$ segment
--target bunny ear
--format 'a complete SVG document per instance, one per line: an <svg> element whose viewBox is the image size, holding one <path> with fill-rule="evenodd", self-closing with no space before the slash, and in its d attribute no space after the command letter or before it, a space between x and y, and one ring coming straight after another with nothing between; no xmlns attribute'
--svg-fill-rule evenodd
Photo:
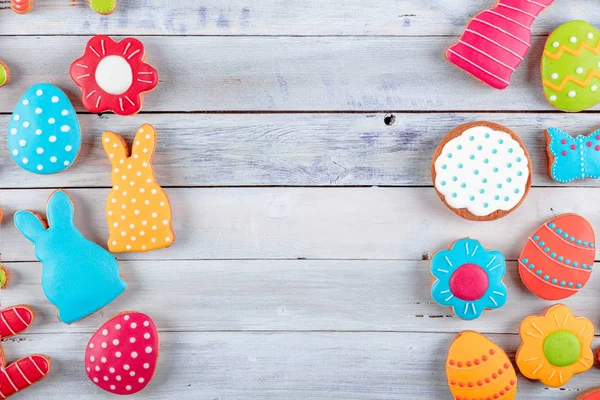
<svg viewBox="0 0 600 400"><path fill-rule="evenodd" d="M153 126L148 124L143 124L138 130L135 137L132 151L134 158L138 158L146 161L150 161L153 155L156 146L157 138L156 132Z"/></svg>
<svg viewBox="0 0 600 400"><path fill-rule="evenodd" d="M29 211L18 211L14 216L14 221L15 225L20 232L30 241L34 243L45 233L46 229L45 223L38 216L33 213Z"/></svg>
<svg viewBox="0 0 600 400"><path fill-rule="evenodd" d="M119 161L128 157L129 155L127 146L123 138L115 133L106 131L102 137L102 141L105 152L109 158L111 164L119 164Z"/></svg>
<svg viewBox="0 0 600 400"><path fill-rule="evenodd" d="M74 207L72 202L68 195L63 190L58 190L53 193L48 202L47 211L48 222L50 227L59 226L73 226Z"/></svg>

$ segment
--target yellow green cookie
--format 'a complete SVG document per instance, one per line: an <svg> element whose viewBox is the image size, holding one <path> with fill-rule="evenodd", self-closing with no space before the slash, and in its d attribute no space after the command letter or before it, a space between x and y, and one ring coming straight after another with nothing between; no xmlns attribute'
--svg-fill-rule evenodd
<svg viewBox="0 0 600 400"><path fill-rule="evenodd" d="M0 87L1 87L7 84L10 78L10 73L9 69L7 65L0 61Z"/></svg>
<svg viewBox="0 0 600 400"><path fill-rule="evenodd" d="M90 7L98 13L100 14L107 15L112 13L115 9L117 4L117 0L90 0Z"/></svg>
<svg viewBox="0 0 600 400"><path fill-rule="evenodd" d="M584 110L593 106L600 102L600 31L587 22L578 20L566 23L560 26L549 36L544 49L541 66L542 80L546 97L552 106L564 111L575 112Z"/></svg>

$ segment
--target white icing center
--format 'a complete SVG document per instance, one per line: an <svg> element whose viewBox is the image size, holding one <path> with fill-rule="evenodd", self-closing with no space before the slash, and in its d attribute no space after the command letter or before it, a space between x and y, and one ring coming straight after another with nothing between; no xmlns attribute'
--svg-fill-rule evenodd
<svg viewBox="0 0 600 400"><path fill-rule="evenodd" d="M441 154L435 161L436 180L435 187L444 197L446 201L451 207L456 209L465 208L475 216L485 216L499 210L507 211L515 207L525 195L527 182L529 177L528 160L523 149L518 142L505 132L495 131L488 127L478 126L467 130L457 137L446 143Z"/></svg>
<svg viewBox="0 0 600 400"><path fill-rule="evenodd" d="M95 78L99 86L106 92L113 95L119 95L125 92L130 88L133 81L133 73L130 64L122 57L120 56L110 55L101 60L96 69Z"/></svg>

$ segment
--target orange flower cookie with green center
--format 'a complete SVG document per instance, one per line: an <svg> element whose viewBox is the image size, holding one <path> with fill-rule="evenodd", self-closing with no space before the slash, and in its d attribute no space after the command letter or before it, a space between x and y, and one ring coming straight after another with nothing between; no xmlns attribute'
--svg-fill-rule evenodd
<svg viewBox="0 0 600 400"><path fill-rule="evenodd" d="M496 344L479 333L472 331L465 331L456 336L449 350L446 365L446 369L448 384L454 399L459 400L494 399L511 400L515 398L517 387L517 378L515 370L510 360L504 351Z"/></svg>
<svg viewBox="0 0 600 400"><path fill-rule="evenodd" d="M155 150L157 138L156 132L153 126L146 124L138 129L133 143L131 156L123 137L111 132L105 132L102 137L104 149L112 165L112 188L108 196L106 207L109 232L108 249L113 252L143 252L170 246L174 240L174 234L171 222L172 218L170 203L165 193L156 180L152 164L152 158Z"/></svg>
<svg viewBox="0 0 600 400"><path fill-rule="evenodd" d="M589 370L593 364L593 354L590 346L594 337L594 326L588 319L581 317L575 317L568 307L560 303L545 310L542 315L529 316L522 323L520 327L521 344L516 356L516 362L522 374L529 379L539 380L546 385L553 387L559 387L567 383L573 375Z"/></svg>

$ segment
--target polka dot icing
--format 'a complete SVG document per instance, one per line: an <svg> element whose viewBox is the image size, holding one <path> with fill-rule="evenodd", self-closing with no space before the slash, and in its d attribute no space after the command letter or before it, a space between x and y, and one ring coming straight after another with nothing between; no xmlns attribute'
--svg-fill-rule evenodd
<svg viewBox="0 0 600 400"><path fill-rule="evenodd" d="M560 26L551 34L546 43L541 62L542 81L545 94L551 105L561 110L575 112L584 110L591 107L600 102L600 95L597 91L600 84L600 58L598 52L600 35L594 26L585 21L577 20L568 22Z"/></svg>
<svg viewBox="0 0 600 400"><path fill-rule="evenodd" d="M474 123L460 126L450 133L436 153L437 157L434 163L434 185L439 194L451 209L466 209L470 215L461 215L467 218L488 216L498 211L510 212L519 205L531 185L531 175L528 154L514 133L502 126L490 123Z"/></svg>
<svg viewBox="0 0 600 400"><path fill-rule="evenodd" d="M71 103L63 91L55 86L48 84L38 84L27 90L20 99L15 108L8 126L8 148L14 161L25 170L39 174L51 174L59 172L71 165L77 156L81 145L81 133L78 118ZM66 115L61 114L66 110Z"/></svg>
<svg viewBox="0 0 600 400"><path fill-rule="evenodd" d="M114 252L135 251L147 251L170 246L174 240L174 235L171 225L171 210L167 196L156 180L152 165L152 159L157 139L156 131L150 124L144 124L137 130L133 144L131 154L122 137L112 132L105 132L102 137L103 146L112 167L111 179L113 187L108 196L106 205L108 226L110 233L108 243L109 250Z"/></svg>
<svg viewBox="0 0 600 400"><path fill-rule="evenodd" d="M121 395L133 394L143 390L153 377L157 365L159 352L159 341L158 332L154 323L147 315L137 312L128 312L119 314L108 321L93 335L88 344L85 357L85 368L89 379L102 389L111 393Z"/></svg>

